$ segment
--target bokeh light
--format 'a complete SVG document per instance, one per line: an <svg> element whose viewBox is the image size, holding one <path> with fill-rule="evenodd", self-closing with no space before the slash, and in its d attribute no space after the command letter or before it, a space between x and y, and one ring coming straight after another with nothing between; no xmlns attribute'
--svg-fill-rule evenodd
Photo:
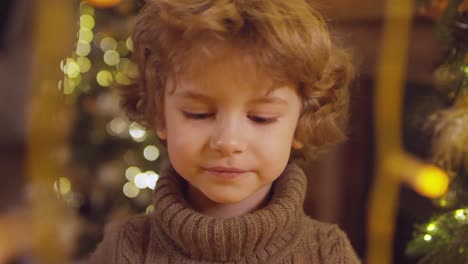
<svg viewBox="0 0 468 264"><path fill-rule="evenodd" d="M112 50L107 50L104 54L104 61L107 65L112 66L114 66L118 64L120 57L120 55L116 52L118 51Z"/></svg>
<svg viewBox="0 0 468 264"><path fill-rule="evenodd" d="M109 87L113 80L112 74L108 71L106 70L102 70L100 71L99 71L96 77L97 83L100 85L104 87Z"/></svg>
<svg viewBox="0 0 468 264"><path fill-rule="evenodd" d="M128 50L133 51L133 42L131 38L132 37L128 37L126 41L126 46Z"/></svg>
<svg viewBox="0 0 468 264"><path fill-rule="evenodd" d="M446 173L440 169L436 167L431 165L427 165L422 168L416 176L415 181L415 187L417 191L424 195L428 197L436 198L442 196L446 192L448 187L449 181L448 177Z"/></svg>
<svg viewBox="0 0 468 264"><path fill-rule="evenodd" d="M122 1L120 0L86 0L87 3L94 6L101 8L108 8L113 7L117 5Z"/></svg>
<svg viewBox="0 0 468 264"><path fill-rule="evenodd" d="M146 132L144 128L142 126L135 122L133 122L129 127L129 132L131 136L135 141L139 142L143 141L146 137Z"/></svg>
<svg viewBox="0 0 468 264"><path fill-rule="evenodd" d="M95 25L95 21L93 17L92 16L88 14L85 14L80 16L80 27L82 28L86 28L90 30L92 30L93 29Z"/></svg>
<svg viewBox="0 0 468 264"><path fill-rule="evenodd" d="M117 44L117 46L116 50L119 54L120 56L124 56L128 55L130 51L128 49L126 46L126 43L123 41L118 41Z"/></svg>
<svg viewBox="0 0 468 264"><path fill-rule="evenodd" d="M116 82L119 84L123 85L127 85L131 83L131 80L129 78L119 71L116 72L114 77Z"/></svg>
<svg viewBox="0 0 468 264"><path fill-rule="evenodd" d="M125 177L126 177L128 181L134 181L135 178L137 174L138 174L142 171L137 167L135 166L131 166L127 168L125 172Z"/></svg>
<svg viewBox="0 0 468 264"><path fill-rule="evenodd" d="M90 51L91 51L91 47L89 43L82 40L78 40L76 50L77 55L84 57L88 55L89 55Z"/></svg>
<svg viewBox="0 0 468 264"><path fill-rule="evenodd" d="M109 126L108 127L110 131L109 132L114 135L121 135L126 132L128 127L128 123L124 118L120 117L116 117L109 122Z"/></svg>
<svg viewBox="0 0 468 264"><path fill-rule="evenodd" d="M78 63L73 59L71 58L67 58L63 68L64 73L70 78L77 78L80 73L80 67Z"/></svg>
<svg viewBox="0 0 468 264"><path fill-rule="evenodd" d="M455 211L454 217L458 220L463 221L467 219L467 214L466 216L465 210L461 209L459 209Z"/></svg>
<svg viewBox="0 0 468 264"><path fill-rule="evenodd" d="M88 72L91 68L91 60L89 58L85 57L78 57L77 59L77 63L79 66L81 74L82 73L84 73Z"/></svg>
<svg viewBox="0 0 468 264"><path fill-rule="evenodd" d="M68 178L64 177L60 177L59 179L54 182L54 190L62 195L64 195L68 194L71 190L71 184Z"/></svg>
<svg viewBox="0 0 468 264"><path fill-rule="evenodd" d="M123 191L124 195L130 198L134 198L137 196L138 196L140 189L132 182L126 182L123 187Z"/></svg>
<svg viewBox="0 0 468 264"><path fill-rule="evenodd" d="M436 229L436 225L433 223L431 223L427 225L426 230L426 231L431 232L435 231Z"/></svg>
<svg viewBox="0 0 468 264"><path fill-rule="evenodd" d="M143 152L144 157L149 161L156 161L160 154L159 150L156 146L152 145L146 146Z"/></svg>
<svg viewBox="0 0 468 264"><path fill-rule="evenodd" d="M105 52L109 50L115 50L117 46L116 40L110 37L104 37L101 41L100 43L100 47L103 52Z"/></svg>
<svg viewBox="0 0 468 264"><path fill-rule="evenodd" d="M426 241L431 241L432 240L432 236L428 234L424 235L423 239Z"/></svg>
<svg viewBox="0 0 468 264"><path fill-rule="evenodd" d="M135 184L138 188L143 189L147 187L148 187L147 173L138 173L135 178L134 181Z"/></svg>
<svg viewBox="0 0 468 264"><path fill-rule="evenodd" d="M89 15L94 16L95 12L95 9L91 6L84 2L81 2L80 5L80 12L83 16L85 14Z"/></svg>
<svg viewBox="0 0 468 264"><path fill-rule="evenodd" d="M156 186L158 179L159 181L159 176L156 172L152 171L148 171L146 172L147 176L148 184L147 184L150 189L154 190Z"/></svg>
<svg viewBox="0 0 468 264"><path fill-rule="evenodd" d="M152 204L148 206L145 211L146 214L150 214L154 212L154 205Z"/></svg>
<svg viewBox="0 0 468 264"><path fill-rule="evenodd" d="M94 35L92 31L90 29L86 28L82 27L84 28L80 28L79 33L79 40L84 41L82 42L90 43L93 39Z"/></svg>

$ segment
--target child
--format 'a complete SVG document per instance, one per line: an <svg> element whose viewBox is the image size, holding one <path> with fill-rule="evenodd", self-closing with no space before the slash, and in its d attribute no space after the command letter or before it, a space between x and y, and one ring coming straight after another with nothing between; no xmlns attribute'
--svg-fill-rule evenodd
<svg viewBox="0 0 468 264"><path fill-rule="evenodd" d="M161 173L154 195L155 212L148 216L137 216L120 227L108 233L91 258L92 263L331 263L360 263L347 238L337 226L318 222L306 216L302 208L306 190L306 176L296 163L301 157L306 161L311 159L316 153L344 138L342 128L346 118L348 99L347 87L353 73L347 55L332 44L324 22L319 14L304 0L148 0L137 21L133 36L135 57L140 74L133 84L123 88L123 105L130 118L154 129L168 151L169 163Z"/></svg>

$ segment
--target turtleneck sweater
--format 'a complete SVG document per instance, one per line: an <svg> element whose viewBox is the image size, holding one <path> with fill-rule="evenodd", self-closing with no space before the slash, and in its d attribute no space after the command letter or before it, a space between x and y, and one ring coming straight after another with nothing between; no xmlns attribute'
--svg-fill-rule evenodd
<svg viewBox="0 0 468 264"><path fill-rule="evenodd" d="M295 164L290 164L272 185L271 198L265 207L245 215L224 219L212 217L201 213L192 208L185 198L186 182L170 166L162 171L154 192L154 204L155 210L152 214L136 216L117 228L108 232L90 259L91 264L119 264L140 263L144 264L183 263L230 263L234 264L277 263L293 263L297 264L308 263L324 263L343 264L360 263L345 233L335 225L318 222L308 217L302 209L307 185L306 177L301 169Z"/></svg>

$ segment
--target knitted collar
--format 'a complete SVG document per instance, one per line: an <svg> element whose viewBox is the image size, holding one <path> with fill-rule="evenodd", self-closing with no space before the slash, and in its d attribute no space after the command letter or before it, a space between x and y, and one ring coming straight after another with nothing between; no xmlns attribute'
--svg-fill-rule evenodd
<svg viewBox="0 0 468 264"><path fill-rule="evenodd" d="M274 182L270 201L264 208L245 215L226 219L216 218L202 214L191 207L184 198L183 193L184 180L179 176L171 166L167 166L162 172L157 184L154 194L155 217L152 223L155 230L153 236L161 242L165 251L172 254L182 255L191 260L218 261L234 261L263 260L267 260L273 257L277 259L281 255L285 254L298 243L300 235L299 228L304 217L303 205L306 189L306 178L302 170L296 164L289 164L280 177Z"/></svg>

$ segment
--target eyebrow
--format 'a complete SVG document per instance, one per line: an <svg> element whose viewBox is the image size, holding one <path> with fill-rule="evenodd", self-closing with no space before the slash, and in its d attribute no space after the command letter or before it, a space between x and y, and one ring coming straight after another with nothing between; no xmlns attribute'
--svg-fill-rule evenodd
<svg viewBox="0 0 468 264"><path fill-rule="evenodd" d="M186 99L198 100L207 102L211 102L214 100L209 96L198 92L192 91L180 91L176 96L181 98ZM287 101L279 97L273 96L268 96L269 92L268 94L262 97L256 98L250 101L249 104L271 104L269 103L288 105Z"/></svg>

